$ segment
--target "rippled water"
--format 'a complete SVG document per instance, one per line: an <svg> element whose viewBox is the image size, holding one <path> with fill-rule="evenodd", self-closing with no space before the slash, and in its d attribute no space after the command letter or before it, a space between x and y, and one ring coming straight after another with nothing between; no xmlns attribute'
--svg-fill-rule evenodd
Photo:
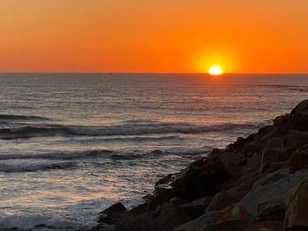
<svg viewBox="0 0 308 231"><path fill-rule="evenodd" d="M118 200L129 206L139 203L144 195L151 193L156 180L168 173L175 172L184 167L193 160L208 153L214 147L223 147L240 136L244 136L271 122L273 117L287 112L302 100L308 98L308 76L246 75L239 76L233 75L217 78L201 75L180 75L68 74L0 74L0 98L1 102L0 113L0 230L16 227L20 230L77 230L94 225L97 213L107 206Z"/></svg>

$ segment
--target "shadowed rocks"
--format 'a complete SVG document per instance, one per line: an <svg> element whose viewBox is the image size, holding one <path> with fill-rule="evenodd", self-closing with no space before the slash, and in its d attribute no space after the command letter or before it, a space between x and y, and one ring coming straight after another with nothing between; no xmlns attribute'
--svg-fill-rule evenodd
<svg viewBox="0 0 308 231"><path fill-rule="evenodd" d="M119 205L114 206L104 212L99 225L93 230L100 231L108 230L125 231L206 231L217 231L221 230L238 231L294 230L308 230L308 193L307 189L308 169L308 99L299 104L288 114L282 115L274 119L273 125L261 128L257 133L250 135L246 138L238 138L237 141L223 149L215 149L206 157L193 162L179 173L169 175L157 182L153 195L148 197L146 202L128 211Z"/></svg>

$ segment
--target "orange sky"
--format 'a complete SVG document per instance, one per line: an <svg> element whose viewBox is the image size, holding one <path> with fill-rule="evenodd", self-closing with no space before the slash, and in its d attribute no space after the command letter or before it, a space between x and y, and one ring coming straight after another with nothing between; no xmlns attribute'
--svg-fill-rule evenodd
<svg viewBox="0 0 308 231"><path fill-rule="evenodd" d="M291 73L308 72L308 0L260 0L256 1L240 0L97 0L0 0L0 72L199 72L206 71L210 65L217 64L222 65L226 72L251 73Z"/></svg>

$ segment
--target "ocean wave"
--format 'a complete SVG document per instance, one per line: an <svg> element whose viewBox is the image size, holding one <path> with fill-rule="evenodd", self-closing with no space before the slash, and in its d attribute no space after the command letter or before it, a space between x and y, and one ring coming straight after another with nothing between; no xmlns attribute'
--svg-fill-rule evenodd
<svg viewBox="0 0 308 231"><path fill-rule="evenodd" d="M79 165L78 164L74 162L56 162L54 163L39 163L19 164L0 164L0 172L7 173L15 173L34 172L40 171L57 170L64 170L75 168Z"/></svg>
<svg viewBox="0 0 308 231"><path fill-rule="evenodd" d="M209 132L219 132L237 129L255 129L259 125L251 123L241 124L228 123L213 125L199 125L184 123L149 123L135 124L128 123L112 126L104 126L100 127L88 126L72 126L44 124L40 125L29 125L16 128L0 128L0 139L8 140L13 139L22 139L36 137L61 136L65 137L78 136L130 136L172 134L199 134Z"/></svg>
<svg viewBox="0 0 308 231"><path fill-rule="evenodd" d="M74 163L79 160L102 159L100 158L115 160L131 160L145 158L150 159L168 155L191 156L203 154L211 152L212 147L205 146L198 148L190 149L176 148L172 148L164 150L159 149L149 150L117 150L103 150L105 149L75 151L52 152L48 153L10 154L0 154L0 160L2 163L0 166L0 170L4 169L9 172L10 166L14 169L18 166L8 164L4 164L6 161L25 160L35 161L39 160L62 161L73 161ZM46 170L54 168L54 169L58 168L59 169L69 167L77 167L74 165L70 166L65 164L70 162L47 163L45 167L44 165L39 166L34 164L31 161L29 165L25 164L25 168L30 165L29 171ZM22 168L21 171L25 171L27 170Z"/></svg>
<svg viewBox="0 0 308 231"><path fill-rule="evenodd" d="M37 116L33 116L17 115L1 114L0 115L0 119L1 123L3 121L50 121L51 119L49 118Z"/></svg>
<svg viewBox="0 0 308 231"><path fill-rule="evenodd" d="M308 90L308 86L289 85L285 84L258 84L260 85L254 85L257 87L265 88L263 87L270 88L276 88L288 90L294 91L307 92Z"/></svg>
<svg viewBox="0 0 308 231"><path fill-rule="evenodd" d="M38 215L25 215L21 216L17 215L13 215L1 218L0 219L0 230L9 231L15 231L20 230L25 231L48 230L52 231L58 230L58 231L62 230L73 231L81 230L85 230L85 228L90 228L76 221L71 220L58 216L49 216L43 215L36 214Z"/></svg>
<svg viewBox="0 0 308 231"><path fill-rule="evenodd" d="M50 153L36 154L1 154L0 156L0 160L25 160L29 159L36 160L42 159L49 160L72 160L87 159L94 158L105 157L114 153L113 151L109 150L84 150L86 151L82 151L76 152L77 151L65 152Z"/></svg>

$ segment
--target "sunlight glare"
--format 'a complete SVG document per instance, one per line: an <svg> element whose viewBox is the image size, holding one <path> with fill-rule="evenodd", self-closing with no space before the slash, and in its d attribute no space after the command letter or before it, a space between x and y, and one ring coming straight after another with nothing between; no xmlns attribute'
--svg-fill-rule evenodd
<svg viewBox="0 0 308 231"><path fill-rule="evenodd" d="M211 66L209 70L209 74L212 75L222 75L223 73L223 71L221 67L217 65L213 66Z"/></svg>

